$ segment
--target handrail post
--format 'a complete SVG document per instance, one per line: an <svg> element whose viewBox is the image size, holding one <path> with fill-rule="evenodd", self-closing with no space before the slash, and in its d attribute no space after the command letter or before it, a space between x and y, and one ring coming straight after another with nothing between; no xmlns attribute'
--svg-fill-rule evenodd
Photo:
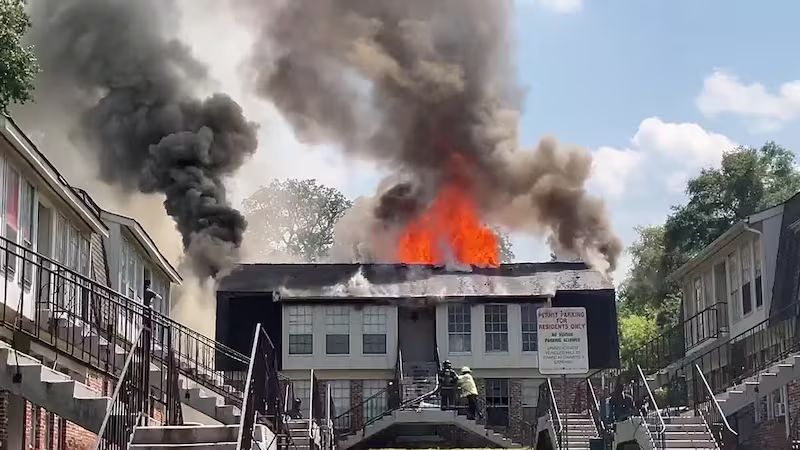
<svg viewBox="0 0 800 450"><path fill-rule="evenodd" d="M710 397L710 401L713 405L719 415L725 430L726 430L734 436L738 436L737 432L733 430L728 421L707 380L698 364L694 364L705 389L706 393ZM712 424L711 423L707 423L710 432ZM695 405L697 405L697 399L695 396ZM723 439L721 435L719 439ZM721 441L719 444L722 445Z"/></svg>

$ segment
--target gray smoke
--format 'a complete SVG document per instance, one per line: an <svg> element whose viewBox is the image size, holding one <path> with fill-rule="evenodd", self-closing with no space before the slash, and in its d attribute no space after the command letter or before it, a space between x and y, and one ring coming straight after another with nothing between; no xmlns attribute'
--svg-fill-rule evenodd
<svg viewBox="0 0 800 450"><path fill-rule="evenodd" d="M79 117L78 135L97 160L99 177L130 192L161 193L167 195L164 204L167 213L176 221L190 265L199 277L212 277L235 260L246 224L243 216L227 202L223 179L234 172L257 148L255 125L246 121L238 104L222 93L202 99L192 93L206 81L206 70L174 36L178 13L172 0L49 0L32 3L30 11L34 25L32 37L43 69L37 100L47 105L47 92L58 93Z"/></svg>
<svg viewBox="0 0 800 450"><path fill-rule="evenodd" d="M591 172L591 155L584 149L560 145L555 139L546 138L533 150L518 149L518 89L512 74L510 23L511 2L498 0L313 0L241 0L250 20L261 18L261 32L253 58L256 91L278 107L303 141L336 143L352 155L382 162L397 173L412 174L411 181L380 191L378 200L361 203L374 208L371 221L352 221L353 226L360 223L364 232L347 231L374 240L376 231L404 223L426 206L441 185L455 179L478 200L485 218L509 229L550 235L555 250L563 254L577 254L600 270L614 269L622 246L612 231L603 202L586 194L584 186ZM359 242L346 245L381 260L370 243ZM465 169L452 170L458 161Z"/></svg>

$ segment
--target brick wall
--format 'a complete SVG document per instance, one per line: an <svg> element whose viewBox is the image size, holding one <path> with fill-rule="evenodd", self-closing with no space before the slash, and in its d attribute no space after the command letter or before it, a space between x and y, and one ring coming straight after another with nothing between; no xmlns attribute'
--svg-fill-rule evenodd
<svg viewBox="0 0 800 450"><path fill-rule="evenodd" d="M350 404L353 409L353 414L351 420L351 427L356 430L361 428L364 423L364 419L363 406L360 406L363 401L363 380L350 380Z"/></svg>
<svg viewBox="0 0 800 450"><path fill-rule="evenodd" d="M509 380L509 424L508 435L512 437L518 442L521 440L522 434L522 429L523 411L522 406L523 402L522 395L522 380L517 379Z"/></svg>
<svg viewBox="0 0 800 450"><path fill-rule="evenodd" d="M795 381L787 385L787 412L789 415L790 423L800 423L800 422L794 422L797 417L800 416L800 380Z"/></svg>
<svg viewBox="0 0 800 450"><path fill-rule="evenodd" d="M738 446L737 450L749 450L780 449L789 448L787 438L784 418L781 417L776 419L759 423L755 425L747 440Z"/></svg>
<svg viewBox="0 0 800 450"><path fill-rule="evenodd" d="M0 391L0 448L4 449L8 447L8 430L9 432L8 416L7 416L9 404L9 395L8 391Z"/></svg>

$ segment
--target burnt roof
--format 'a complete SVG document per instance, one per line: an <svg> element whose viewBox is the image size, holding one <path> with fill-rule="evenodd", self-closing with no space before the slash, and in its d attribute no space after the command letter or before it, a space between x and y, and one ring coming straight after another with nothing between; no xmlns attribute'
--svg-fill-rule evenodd
<svg viewBox="0 0 800 450"><path fill-rule="evenodd" d="M444 267L421 265L389 264L241 264L219 282L218 292L236 292L243 293L266 292L278 293L281 299L375 298L507 296L543 296L554 295L556 291L577 291L614 289L611 281L600 273L590 269L583 262L550 262L505 264L495 268L472 268L470 272L449 270Z"/></svg>

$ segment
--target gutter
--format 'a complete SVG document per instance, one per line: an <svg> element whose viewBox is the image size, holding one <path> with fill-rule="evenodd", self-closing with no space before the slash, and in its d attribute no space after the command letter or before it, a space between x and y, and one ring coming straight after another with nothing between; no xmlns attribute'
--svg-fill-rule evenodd
<svg viewBox="0 0 800 450"><path fill-rule="evenodd" d="M709 256L715 253L720 249L732 241L748 228L744 220L738 222L707 246L704 249L667 277L667 281L676 282L685 275L696 267Z"/></svg>

